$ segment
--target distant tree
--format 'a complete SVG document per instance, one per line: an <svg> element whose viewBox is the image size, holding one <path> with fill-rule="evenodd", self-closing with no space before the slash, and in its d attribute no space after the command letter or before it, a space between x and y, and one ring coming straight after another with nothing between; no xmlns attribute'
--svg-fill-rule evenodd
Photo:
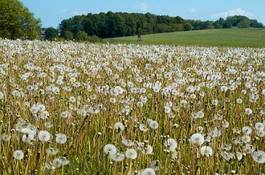
<svg viewBox="0 0 265 175"><path fill-rule="evenodd" d="M120 36L124 36L126 33L126 27L124 18L120 15L119 14L115 14L111 12L108 12L107 15L106 25L108 29L109 32L108 33L109 37L116 36L114 35Z"/></svg>
<svg viewBox="0 0 265 175"><path fill-rule="evenodd" d="M73 34L71 31L65 31L63 37L65 40L73 40L74 39Z"/></svg>
<svg viewBox="0 0 265 175"><path fill-rule="evenodd" d="M244 16L230 16L232 17L228 17L226 18L226 22L231 23L232 27L246 28L250 27L251 21L248 17Z"/></svg>
<svg viewBox="0 0 265 175"><path fill-rule="evenodd" d="M137 30L136 27L136 20L132 15L126 14L125 17L126 33L125 35L127 36L134 35L135 35Z"/></svg>
<svg viewBox="0 0 265 175"><path fill-rule="evenodd" d="M45 32L45 39L48 40L52 41L53 40L57 38L58 36L58 30L52 27L50 27L46 29Z"/></svg>
<svg viewBox="0 0 265 175"><path fill-rule="evenodd" d="M260 23L256 20L251 20L250 27L259 28L260 28L264 27L262 23Z"/></svg>
<svg viewBox="0 0 265 175"><path fill-rule="evenodd" d="M83 41L87 41L88 40L88 36L86 32L82 31L78 31L75 37L76 40L80 42Z"/></svg>
<svg viewBox="0 0 265 175"><path fill-rule="evenodd" d="M225 21L223 25L223 28L232 28L232 23L229 21Z"/></svg>
<svg viewBox="0 0 265 175"><path fill-rule="evenodd" d="M184 29L185 31L189 31L192 30L192 25L189 23L185 23L184 25Z"/></svg>
<svg viewBox="0 0 265 175"><path fill-rule="evenodd" d="M72 32L74 38L77 38L77 34L81 31L85 32L89 36L95 35L101 38L116 37L123 36L138 35L138 36L146 34L167 32L195 30L221 28L242 27L246 26L253 27L262 27L263 25L254 20L249 19L244 16L235 16L229 17L225 19L221 18L216 21L187 20L185 20L180 17L173 17L162 15L156 15L149 13L144 14L138 13L108 12L107 13L89 14L85 15L75 16L66 20L63 20L60 25L60 32L62 37L66 38L65 35L66 31Z"/></svg>
<svg viewBox="0 0 265 175"><path fill-rule="evenodd" d="M84 19L83 23L84 27L84 31L89 35L95 35L96 31L96 27L92 20L91 21L90 17L86 17L88 18Z"/></svg>
<svg viewBox="0 0 265 175"><path fill-rule="evenodd" d="M0 37L4 38L15 39L19 38L24 39L34 39L39 37L40 35L40 21L34 18L32 12L31 14L27 8L23 6L22 2L18 0L0 0Z"/></svg>
<svg viewBox="0 0 265 175"><path fill-rule="evenodd" d="M214 28L221 29L219 28L224 28L225 20L223 18L219 18L218 20L213 23L214 27Z"/></svg>
<svg viewBox="0 0 265 175"><path fill-rule="evenodd" d="M204 22L202 26L204 26L201 28L206 29L214 29L214 25L212 21L207 21L205 22Z"/></svg>
<svg viewBox="0 0 265 175"><path fill-rule="evenodd" d="M250 27L251 21L248 19L244 19L240 21L237 26L240 28L249 28Z"/></svg>

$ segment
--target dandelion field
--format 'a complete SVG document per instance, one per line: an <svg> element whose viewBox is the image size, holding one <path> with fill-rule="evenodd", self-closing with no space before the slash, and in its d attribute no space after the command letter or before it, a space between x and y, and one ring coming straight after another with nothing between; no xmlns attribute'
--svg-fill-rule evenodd
<svg viewBox="0 0 265 175"><path fill-rule="evenodd" d="M259 175L265 172L265 49L202 47L145 46L133 45L91 44L68 42L17 41L0 40L0 174L45 175L79 174L98 175L111 174L115 175L132 174L138 175L213 174L255 174Z"/></svg>

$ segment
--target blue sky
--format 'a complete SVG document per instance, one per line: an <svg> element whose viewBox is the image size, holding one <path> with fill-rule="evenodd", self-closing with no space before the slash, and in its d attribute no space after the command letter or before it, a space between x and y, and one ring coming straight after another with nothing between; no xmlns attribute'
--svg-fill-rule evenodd
<svg viewBox="0 0 265 175"><path fill-rule="evenodd" d="M204 19L214 20L220 17L224 17L234 15L244 15L256 19L265 24L265 0L21 0L25 6L26 6L33 12L36 17L41 19L43 27L48 27L50 26L57 27L62 20L77 15L82 14L104 12L111 11L115 12L119 11L126 12L142 12L140 13L150 12L155 14L159 14L173 16L180 16L186 19L199 19L206 20Z"/></svg>

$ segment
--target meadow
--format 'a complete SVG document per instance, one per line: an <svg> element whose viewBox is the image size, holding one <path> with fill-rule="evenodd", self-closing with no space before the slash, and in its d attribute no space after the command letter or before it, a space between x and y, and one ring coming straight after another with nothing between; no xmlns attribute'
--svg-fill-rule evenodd
<svg viewBox="0 0 265 175"><path fill-rule="evenodd" d="M234 28L236 29L218 29L200 30L184 32L179 32L165 33L145 35L142 36L142 41L140 42L137 41L137 36L121 37L107 39L105 40L111 43L124 43L145 44L154 44L158 45L162 44L173 45L194 46L192 45L212 47L210 46L227 47L245 47L260 48L265 47L265 29L255 29L251 28L245 29L240 29Z"/></svg>
<svg viewBox="0 0 265 175"><path fill-rule="evenodd" d="M43 175L83 174L92 175L144 175L213 174L218 175L229 174L262 175L265 171L265 49L209 47L155 45L95 44L68 42L22 41L0 40L0 174ZM259 37L248 41L253 45L263 38ZM161 43L160 36L164 34L158 34L156 42ZM167 44L173 41L168 33L168 37ZM237 43L230 37L231 45ZM225 43L221 36L219 43ZM183 44L189 44L189 42L183 39ZM148 36L142 41L147 42ZM150 36L150 43L157 44L152 41ZM192 32L186 34L194 36ZM175 33L181 37L182 33Z"/></svg>

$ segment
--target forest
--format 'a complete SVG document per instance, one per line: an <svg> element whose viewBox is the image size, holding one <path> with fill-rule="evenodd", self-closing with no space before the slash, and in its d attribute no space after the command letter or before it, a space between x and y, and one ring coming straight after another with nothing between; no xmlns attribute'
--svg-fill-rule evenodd
<svg viewBox="0 0 265 175"><path fill-rule="evenodd" d="M221 18L215 21L187 20L184 19L178 16L174 17L167 16L161 15L156 15L149 13L144 14L138 13L123 13L119 12L117 13L109 12L107 13L91 14L76 16L69 19L63 20L59 26L60 35L65 39L69 40L73 39L81 40L86 38L89 36L96 36L102 38L108 38L126 36L160 33L180 31L199 30L206 29L235 28L233 27L244 28L259 28L263 27L263 24L254 19L250 19L244 16L232 16L225 19Z"/></svg>

